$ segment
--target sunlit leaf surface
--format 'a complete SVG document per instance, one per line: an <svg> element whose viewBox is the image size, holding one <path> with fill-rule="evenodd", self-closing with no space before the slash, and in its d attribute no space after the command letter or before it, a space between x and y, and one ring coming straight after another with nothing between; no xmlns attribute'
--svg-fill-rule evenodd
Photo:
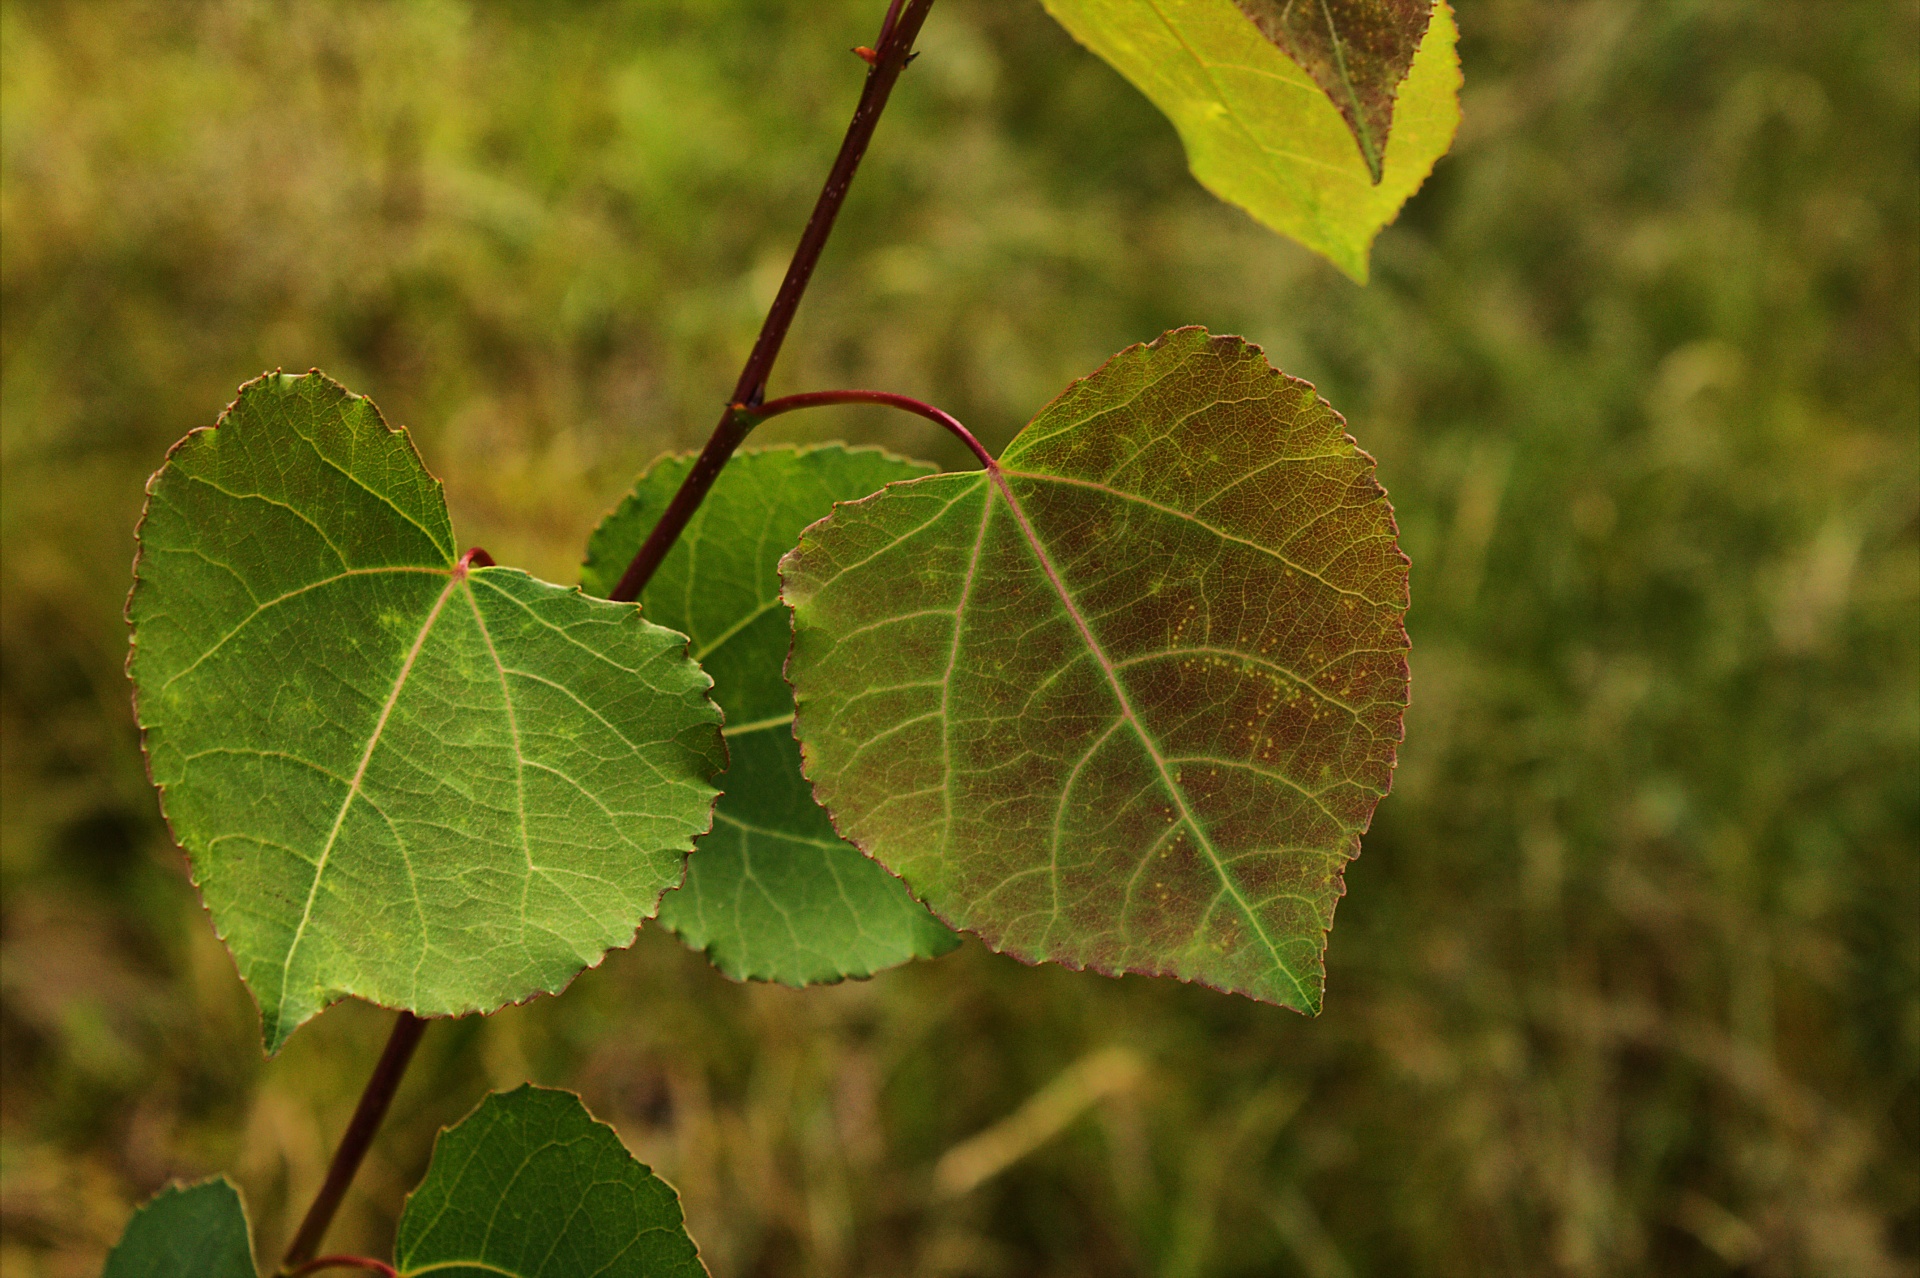
<svg viewBox="0 0 1920 1278"><path fill-rule="evenodd" d="M792 730L792 694L781 673L790 641L790 613L779 601L778 561L806 526L829 514L835 502L866 497L890 482L926 476L933 468L870 449L826 448L746 450L733 457L641 598L645 617L692 635L694 654L716 679L714 696L724 709L731 762L711 833L697 841L684 886L665 895L660 920L730 976L800 985L866 975L910 959L943 954L959 943L892 875L839 838L802 778ZM593 534L581 579L589 591L609 591L692 465L691 457L668 457L654 464Z"/></svg>
<svg viewBox="0 0 1920 1278"><path fill-rule="evenodd" d="M428 1273L458 1278L704 1278L706 1273L685 1230L677 1194L627 1151L611 1128L595 1120L573 1093L524 1086L487 1097L473 1114L440 1135L426 1177L408 1200L397 1229L396 1266L407 1278Z"/></svg>
<svg viewBox="0 0 1920 1278"><path fill-rule="evenodd" d="M1182 138L1192 172L1212 192L1326 257L1352 278L1365 282L1370 244L1449 149L1459 118L1454 16L1444 0L1439 1L1392 105L1392 127L1382 150L1378 182L1341 113L1311 75L1245 15L1234 0L1044 0L1047 8L1078 40L1111 64L1169 117Z"/></svg>
<svg viewBox="0 0 1920 1278"><path fill-rule="evenodd" d="M248 1223L237 1189L222 1177L189 1186L170 1185L136 1211L106 1262L101 1278L257 1278Z"/></svg>
<svg viewBox="0 0 1920 1278"><path fill-rule="evenodd" d="M1407 563L1373 465L1307 383L1280 375L1246 342L1185 328L1123 352L1042 410L987 472L945 474L896 485L811 527L781 568L796 620L791 664L806 771L841 832L900 875L943 918L1013 955L1103 971L1169 974L1309 1011L1321 1005L1323 947L1347 862L1390 780L1407 696Z"/></svg>
<svg viewBox="0 0 1920 1278"><path fill-rule="evenodd" d="M637 610L538 581L516 570L461 564L440 490L403 433L387 427L369 402L314 374L253 381L216 428L189 434L151 481L129 614L134 628L133 676L152 776L217 927L260 1005L269 1050L326 1004L348 994L429 1015L488 1010L559 986L631 936L679 877L693 837L707 829L722 749L706 677L686 655L685 637L642 620Z"/></svg>

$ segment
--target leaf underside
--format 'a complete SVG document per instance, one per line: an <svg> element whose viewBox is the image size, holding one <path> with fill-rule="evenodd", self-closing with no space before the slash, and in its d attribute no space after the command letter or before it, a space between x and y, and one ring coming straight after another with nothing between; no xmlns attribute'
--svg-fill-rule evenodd
<svg viewBox="0 0 1920 1278"><path fill-rule="evenodd" d="M1434 0L1234 0L1240 9L1266 37L1287 52L1327 95L1348 125L1376 184L1382 176L1381 164L1392 121L1395 95L1430 24Z"/></svg>
<svg viewBox="0 0 1920 1278"><path fill-rule="evenodd" d="M1396 94L1386 100L1392 123L1378 146L1378 179L1365 154L1367 140L1355 132L1319 82L1233 0L1043 0L1048 10L1074 37L1120 72L1171 120L1182 139L1193 174L1208 190L1321 255L1359 282L1367 280L1369 245L1447 152L1458 124L1460 76L1453 15L1445 0L1437 0ZM1380 53L1367 53L1368 87L1384 81L1393 64L1392 41L1383 39ZM1378 7L1398 12L1415 0L1325 0L1335 13ZM1249 9L1287 9L1286 0L1244 0ZM1322 0L1293 4L1300 18L1321 11ZM1364 107L1375 89L1356 85L1362 121L1370 118ZM1405 36L1403 23L1379 24Z"/></svg>
<svg viewBox="0 0 1920 1278"><path fill-rule="evenodd" d="M237 1189L222 1177L189 1186L170 1185L136 1211L107 1261L101 1278L257 1278L249 1227Z"/></svg>
<svg viewBox="0 0 1920 1278"><path fill-rule="evenodd" d="M943 919L1020 958L1112 972L1167 974L1312 1012L1321 1004L1323 946L1348 860L1390 780L1407 696L1407 563L1373 465L1310 386L1272 370L1256 346L1185 328L1124 352L1044 408L989 470L898 483L810 528L780 567L796 624L790 667L807 775L841 833L893 870Z"/></svg>
<svg viewBox="0 0 1920 1278"><path fill-rule="evenodd" d="M731 460L641 598L645 617L691 635L693 652L717 681L713 695L725 711L730 758L712 831L696 843L684 885L663 897L659 920L729 976L802 985L865 976L917 957L933 957L953 949L959 940L911 897L900 881L839 837L806 786L792 732L792 692L780 674L790 639L789 613L779 600L778 560L805 527L830 513L835 502L866 497L888 483L925 476L934 468L874 450L832 447L743 450ZM583 586L596 593L610 590L693 464L690 455L659 459L593 534L582 573Z"/></svg>
<svg viewBox="0 0 1920 1278"><path fill-rule="evenodd" d="M712 774L725 765L717 712L681 635L643 621L637 610L538 581L514 569L461 567L441 492L402 432L388 428L372 405L316 373L250 382L216 428L189 434L151 481L129 614L135 637L130 666L151 774L213 918L261 1008L270 1052L305 1019L347 994L427 1015L485 1011L556 988L631 936L681 874L685 850L710 823Z"/></svg>
<svg viewBox="0 0 1920 1278"><path fill-rule="evenodd" d="M685 1230L677 1194L627 1151L611 1128L595 1120L572 1093L524 1085L510 1092L491 1095L467 1118L440 1134L425 1178L408 1199L398 1226L394 1256L401 1275L432 1273L450 1278L704 1278L707 1272Z"/></svg>

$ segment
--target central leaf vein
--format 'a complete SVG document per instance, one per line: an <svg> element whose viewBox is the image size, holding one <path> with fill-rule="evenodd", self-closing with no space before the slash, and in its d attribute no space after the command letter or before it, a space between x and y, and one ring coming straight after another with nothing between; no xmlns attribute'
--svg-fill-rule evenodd
<svg viewBox="0 0 1920 1278"><path fill-rule="evenodd" d="M379 713L345 795L318 856L304 906L281 966L281 986L284 991L295 955L304 937L328 862L352 804L360 794L368 768L392 713L420 654L448 599L460 583L459 578L450 574L447 585L435 600L405 657ZM400 849L403 859L408 855L403 844Z"/></svg>
<svg viewBox="0 0 1920 1278"><path fill-rule="evenodd" d="M1174 778L1166 759L1134 708L1121 678L1085 619L1001 469L997 465L988 472L995 488L1006 502L1042 570L1089 650L1105 675L1120 710L1161 777L1162 784L1215 871L1277 967L1295 986L1304 1001L1310 997L1273 941L1254 908L1246 901L1207 833L1189 807L1185 793ZM1053 477L1031 476L1037 480Z"/></svg>
<svg viewBox="0 0 1920 1278"><path fill-rule="evenodd" d="M476 625L494 667L501 691L503 708L514 758L517 825L526 866L521 903L522 919L529 917L529 903L532 882L537 870L533 857L527 823L525 776L526 761L522 745L512 691L508 681L506 669L500 658L488 625L478 606L474 591L469 586L465 592Z"/></svg>

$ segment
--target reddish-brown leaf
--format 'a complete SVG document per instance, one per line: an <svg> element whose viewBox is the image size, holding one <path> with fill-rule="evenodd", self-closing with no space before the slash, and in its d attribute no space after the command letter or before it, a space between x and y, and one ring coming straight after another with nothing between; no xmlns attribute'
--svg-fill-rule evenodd
<svg viewBox="0 0 1920 1278"><path fill-rule="evenodd" d="M796 612L790 670L807 773L843 835L900 875L937 914L1011 955L1110 972L1169 974L1309 1011L1320 1006L1323 949L1346 863L1389 784L1407 696L1407 563L1373 465L1310 385L1272 370L1256 346L1185 328L1124 352L1047 406L989 469L898 483L813 525L782 564L785 596Z"/></svg>

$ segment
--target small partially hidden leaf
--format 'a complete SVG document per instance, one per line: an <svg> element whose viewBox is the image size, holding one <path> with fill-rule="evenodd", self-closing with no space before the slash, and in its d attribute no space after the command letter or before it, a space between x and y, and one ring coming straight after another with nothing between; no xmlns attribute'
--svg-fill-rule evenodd
<svg viewBox="0 0 1920 1278"><path fill-rule="evenodd" d="M1245 341L1185 328L1124 352L1044 408L986 472L944 474L895 485L812 526L780 567L796 623L790 666L807 774L842 834L899 874L936 913L1011 955L1103 971L1169 974L1309 1011L1321 1005L1323 947L1348 861L1390 781L1407 695L1407 563L1372 463L1309 384L1279 374Z"/></svg>
<svg viewBox="0 0 1920 1278"><path fill-rule="evenodd" d="M593 1119L573 1093L524 1085L508 1093L489 1095L470 1116L441 1134L424 1180L408 1198L396 1231L395 1267L402 1278L579 1278L707 1278L673 1189L629 1153L611 1128ZM188 1187L170 1186L136 1212L104 1267L103 1278L257 1278L245 1211L234 1185L219 1177ZM374 1263L357 1260L328 1268L375 1268Z"/></svg>
<svg viewBox="0 0 1920 1278"><path fill-rule="evenodd" d="M579 1278L705 1278L706 1272L685 1229L676 1192L628 1152L612 1129L594 1119L573 1093L524 1085L508 1093L489 1095L471 1115L439 1136L425 1179L408 1199L398 1225L394 1261L403 1278L431 1273L461 1278Z"/></svg>
<svg viewBox="0 0 1920 1278"><path fill-rule="evenodd" d="M731 765L724 777L713 831L697 841L685 884L663 898L659 919L729 976L799 985L865 976L917 957L933 957L951 950L959 941L908 894L902 882L839 838L802 778L792 730L792 693L780 674L790 640L790 615L779 599L778 561L806 526L829 514L835 502L866 497L890 482L925 476L934 468L874 450L830 447L745 450L732 459L641 597L645 617L692 635L693 651L715 678L714 697L724 709ZM594 532L581 576L586 590L609 591L690 469L692 457L666 457L656 462Z"/></svg>
<svg viewBox="0 0 1920 1278"><path fill-rule="evenodd" d="M248 1222L238 1191L225 1178L215 1178L189 1186L170 1185L136 1211L108 1259L101 1278L257 1278Z"/></svg>
<svg viewBox="0 0 1920 1278"><path fill-rule="evenodd" d="M1090 0L1043 0L1049 12L1080 41L1123 74L1170 119L1181 136L1194 176L1214 193L1327 258L1352 278L1365 282L1372 239L1422 183L1451 143L1459 118L1455 23L1445 0L1435 0L1422 37L1413 35L1422 0ZM1335 23L1316 47L1313 20ZM1412 60L1401 67L1402 45Z"/></svg>
<svg viewBox="0 0 1920 1278"><path fill-rule="evenodd" d="M265 377L247 385L217 427L189 434L151 481L129 611L135 639L130 665L151 773L211 914L260 1006L269 1051L326 1004L349 994L425 1015L486 1011L560 986L631 936L683 872L684 854L710 823L714 775L725 762L707 677L687 655L685 636L643 621L637 609L459 558L439 484L370 403L317 374Z"/></svg>
<svg viewBox="0 0 1920 1278"><path fill-rule="evenodd" d="M1382 177L1382 160L1392 120L1395 95L1429 26L1434 0L1234 0L1238 6L1266 36L1288 52L1326 93L1352 132L1376 184Z"/></svg>

